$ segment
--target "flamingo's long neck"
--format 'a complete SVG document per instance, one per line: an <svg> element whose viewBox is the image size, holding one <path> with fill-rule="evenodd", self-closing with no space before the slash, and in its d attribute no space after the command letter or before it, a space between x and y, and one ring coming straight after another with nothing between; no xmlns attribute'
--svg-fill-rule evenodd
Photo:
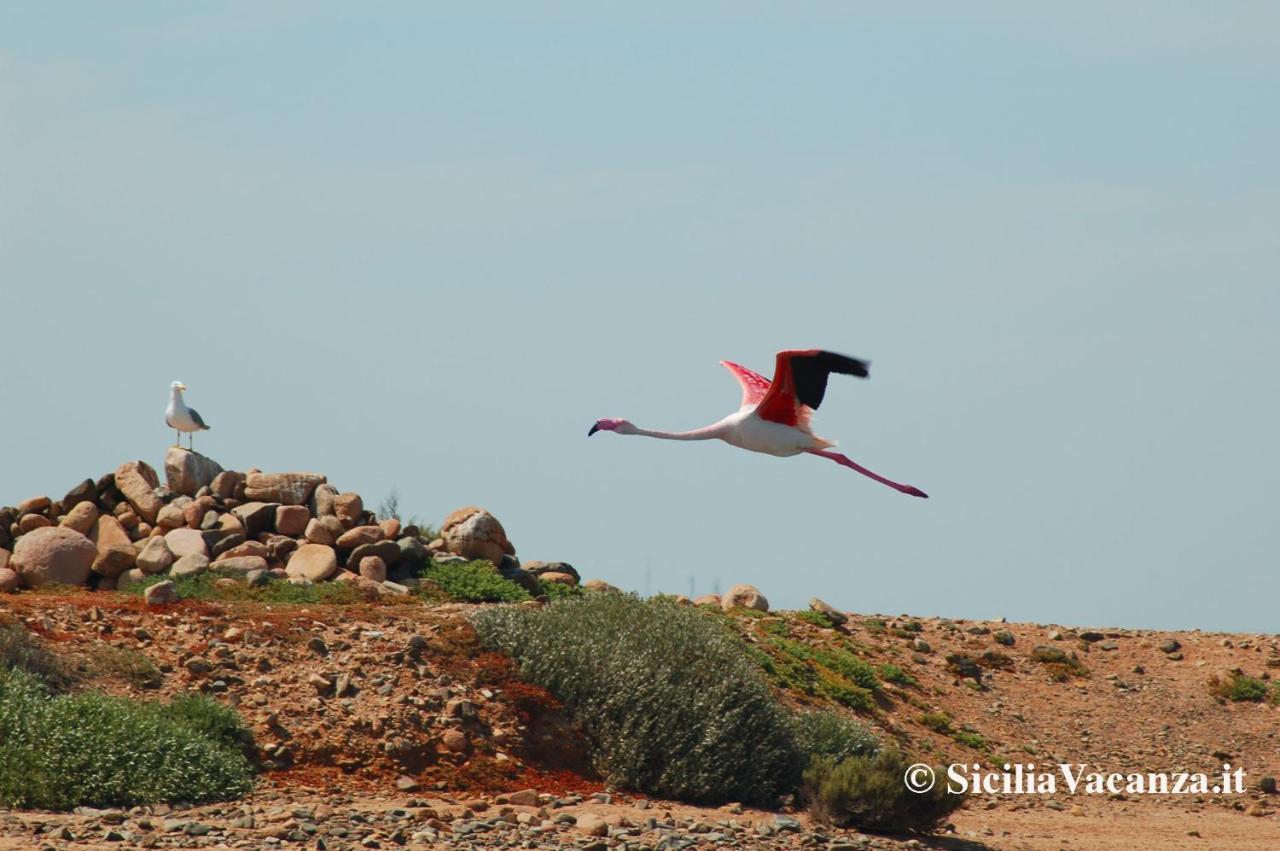
<svg viewBox="0 0 1280 851"><path fill-rule="evenodd" d="M634 431L628 433L660 439L687 441L717 439L723 436L723 423L716 423L702 428L679 432L672 432L634 427Z"/></svg>

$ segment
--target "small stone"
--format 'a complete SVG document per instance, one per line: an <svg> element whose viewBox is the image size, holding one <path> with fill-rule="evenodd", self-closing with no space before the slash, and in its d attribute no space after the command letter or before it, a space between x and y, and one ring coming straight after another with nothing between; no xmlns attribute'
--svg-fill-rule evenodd
<svg viewBox="0 0 1280 851"><path fill-rule="evenodd" d="M367 556L361 559L358 565L359 571L359 575L364 578L380 583L386 581L387 575L387 567L383 559L375 555L376 556Z"/></svg>
<svg viewBox="0 0 1280 851"><path fill-rule="evenodd" d="M307 682L314 687L318 694L323 694L332 687L332 683L327 679L315 673L311 673L307 678Z"/></svg>
<svg viewBox="0 0 1280 851"><path fill-rule="evenodd" d="M1168 654L1173 653L1181 649L1182 646L1180 642L1175 639L1169 639L1162 642L1157 648L1162 652Z"/></svg>
<svg viewBox="0 0 1280 851"><path fill-rule="evenodd" d="M163 605L177 602L179 598L173 581L165 580L149 587L144 592L144 599L147 605Z"/></svg>
<svg viewBox="0 0 1280 851"><path fill-rule="evenodd" d="M21 583L20 578L17 572L7 567L0 567L0 593L11 593L17 591ZM3 560L8 552L0 549L0 560Z"/></svg>
<svg viewBox="0 0 1280 851"><path fill-rule="evenodd" d="M420 784L413 778L406 775L400 775L396 780L396 785L397 789L403 792L412 792L420 789Z"/></svg>
<svg viewBox="0 0 1280 851"><path fill-rule="evenodd" d="M571 586L576 586L579 582L572 574L550 571L539 574L536 574L537 579L550 583Z"/></svg>
<svg viewBox="0 0 1280 851"><path fill-rule="evenodd" d="M993 635L993 639L995 642L1004 646L1013 646L1015 643L1015 637L1009 630L998 630Z"/></svg>
<svg viewBox="0 0 1280 851"><path fill-rule="evenodd" d="M601 817L592 813L583 813L576 817L575 829L580 832L590 836L604 837L608 835L609 829L608 823Z"/></svg>
<svg viewBox="0 0 1280 851"><path fill-rule="evenodd" d="M453 752L460 753L466 751L469 744L466 736L460 730L446 730L442 737L442 742L446 749Z"/></svg>
<svg viewBox="0 0 1280 851"><path fill-rule="evenodd" d="M50 497L43 495L27 498L18 504L17 509L19 514L42 513L52 506L52 501Z"/></svg>

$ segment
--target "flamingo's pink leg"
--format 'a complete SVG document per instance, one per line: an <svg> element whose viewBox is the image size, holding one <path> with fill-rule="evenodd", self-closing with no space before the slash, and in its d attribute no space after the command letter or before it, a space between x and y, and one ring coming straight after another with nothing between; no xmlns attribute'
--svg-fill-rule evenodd
<svg viewBox="0 0 1280 851"><path fill-rule="evenodd" d="M850 468L874 480L891 487L905 494L923 498L928 498L927 494L915 487L894 482L875 473L856 463L841 453L821 450L805 450L811 454L826 458L839 464Z"/></svg>

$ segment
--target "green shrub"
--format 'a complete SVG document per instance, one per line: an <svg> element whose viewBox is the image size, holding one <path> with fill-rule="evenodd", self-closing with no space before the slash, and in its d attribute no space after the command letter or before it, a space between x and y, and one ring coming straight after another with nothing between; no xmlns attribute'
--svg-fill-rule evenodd
<svg viewBox="0 0 1280 851"><path fill-rule="evenodd" d="M576 597L582 596L584 592L580 586L546 581L539 578L539 585L541 590L541 594L551 600Z"/></svg>
<svg viewBox="0 0 1280 851"><path fill-rule="evenodd" d="M223 747L240 752L248 759L254 760L256 752L256 745L252 734L236 711L207 696L196 693L187 693L173 697L167 708L168 716Z"/></svg>
<svg viewBox="0 0 1280 851"><path fill-rule="evenodd" d="M918 793L909 790L904 781L909 761L897 750L884 750L873 755L853 757L838 761L822 757L815 758L804 773L804 796L815 819L843 827L855 827L861 830L889 832L925 832L936 828L944 818L963 803L964 796L948 794L944 782L937 782L928 792ZM945 770L935 767L935 777L945 779Z"/></svg>
<svg viewBox="0 0 1280 851"><path fill-rule="evenodd" d="M767 804L795 788L804 763L797 751L790 720L744 651L740 639L723 621L664 597L645 601L628 594L590 594L531 610L512 607L486 609L476 614L475 625L483 640L518 660L523 677L550 690L567 708L592 741L596 763L610 783L655 795L699 803L734 801Z"/></svg>
<svg viewBox="0 0 1280 851"><path fill-rule="evenodd" d="M68 688L72 681L71 671L64 662L47 649L43 641L23 627L16 624L2 624L0 628L0 676L7 669L21 670L34 676L51 689L58 691Z"/></svg>
<svg viewBox="0 0 1280 851"><path fill-rule="evenodd" d="M129 806L165 801L195 803L236 798L252 787L252 768L243 753L210 736L191 720L191 712L169 704L140 702L93 693L55 696L37 679L23 670L0 671L0 805L10 807L64 809L83 805L96 807Z"/></svg>
<svg viewBox="0 0 1280 851"><path fill-rule="evenodd" d="M953 731L950 718L946 713L940 712L926 712L918 718L919 723L931 730L946 735L951 735Z"/></svg>
<svg viewBox="0 0 1280 851"><path fill-rule="evenodd" d="M821 612L810 610L799 610L793 613L796 618L807 622L819 627L826 628L834 628L835 624L828 616Z"/></svg>
<svg viewBox="0 0 1280 851"><path fill-rule="evenodd" d="M859 723L837 712L816 710L797 712L793 717L793 735L799 752L809 757L825 757L838 761L854 756L873 755L879 748L878 740Z"/></svg>
<svg viewBox="0 0 1280 851"><path fill-rule="evenodd" d="M1260 702L1267 698L1269 689L1266 683L1259 679L1246 675L1239 671L1234 671L1229 674L1228 679L1224 680L1215 675L1210 678L1211 690L1220 697L1237 702Z"/></svg>
<svg viewBox="0 0 1280 851"><path fill-rule="evenodd" d="M88 676L104 676L121 680L140 688L158 688L162 682L161 672L149 658L135 650L99 643L88 652L85 662Z"/></svg>
<svg viewBox="0 0 1280 851"><path fill-rule="evenodd" d="M501 576L489 561L480 560L461 563L433 564L423 572L422 577L440 587L451 597L459 601L479 603L484 602L519 602L531 599L528 593L517 584Z"/></svg>
<svg viewBox="0 0 1280 851"><path fill-rule="evenodd" d="M974 749L981 750L986 747L985 738L978 733L966 731L957 731L952 734L953 740L961 744Z"/></svg>
<svg viewBox="0 0 1280 851"><path fill-rule="evenodd" d="M877 668L877 672L881 680L904 686L917 686L918 682L915 678L896 665L887 663L881 665Z"/></svg>

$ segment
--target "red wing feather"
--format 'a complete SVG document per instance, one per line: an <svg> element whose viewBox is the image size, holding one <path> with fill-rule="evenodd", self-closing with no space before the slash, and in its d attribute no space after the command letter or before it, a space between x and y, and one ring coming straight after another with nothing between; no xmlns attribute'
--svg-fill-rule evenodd
<svg viewBox="0 0 1280 851"><path fill-rule="evenodd" d="M762 375L733 362L721 361L721 365L725 366L735 377L742 387L743 393L741 408L756 407L766 395L770 387L770 381Z"/></svg>
<svg viewBox="0 0 1280 851"><path fill-rule="evenodd" d="M788 350L777 353L775 374L770 388L755 410L764 419L791 426L807 427L812 412L819 407L824 397L827 379L831 372L867 377L869 365L864 361L821 350Z"/></svg>

